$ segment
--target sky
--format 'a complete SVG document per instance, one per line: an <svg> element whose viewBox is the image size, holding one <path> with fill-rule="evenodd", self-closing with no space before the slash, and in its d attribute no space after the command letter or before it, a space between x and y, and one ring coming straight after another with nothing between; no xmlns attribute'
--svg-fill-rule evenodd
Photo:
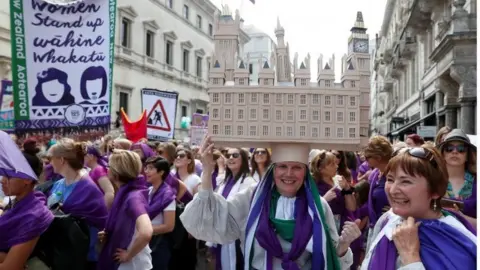
<svg viewBox="0 0 480 270"><path fill-rule="evenodd" d="M371 39L375 39L375 34L379 32L382 24L385 7L387 0L334 0L330 1L324 0L257 0L254 5L248 0L210 0L221 9L222 4L228 5L233 14L236 9L239 9L241 17L245 20L244 25L252 24L272 37L276 41L274 33L278 16L285 31L285 40L290 44L290 52L292 59L297 51L300 59L305 58L308 52L311 56L312 80L316 80L317 68L317 58L323 53L324 64L335 52L335 68L337 82L340 78L341 66L341 58L348 50L347 43L351 28L355 22L357 11L362 11L367 32Z"/></svg>

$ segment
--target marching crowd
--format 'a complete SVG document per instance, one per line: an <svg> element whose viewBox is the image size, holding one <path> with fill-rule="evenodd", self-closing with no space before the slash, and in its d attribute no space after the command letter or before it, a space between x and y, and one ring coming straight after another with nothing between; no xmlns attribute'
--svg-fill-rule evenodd
<svg viewBox="0 0 480 270"><path fill-rule="evenodd" d="M96 141L81 142L66 138L41 143L34 139L26 139L20 145L6 133L0 132L0 170L2 190L0 204L0 270L34 269L75 270L95 269L106 270L195 270L199 259L198 254L205 254L209 269L235 270L366 269L371 270L476 269L476 148L462 130L443 127L434 142L426 142L418 135L410 135L405 141L392 145L386 137L372 136L363 152L347 152L330 149L306 149L296 146L274 149L261 148L249 149L216 147L214 141L208 136L200 146L174 142L151 142L144 140L135 143L123 138L113 138L107 135Z"/></svg>

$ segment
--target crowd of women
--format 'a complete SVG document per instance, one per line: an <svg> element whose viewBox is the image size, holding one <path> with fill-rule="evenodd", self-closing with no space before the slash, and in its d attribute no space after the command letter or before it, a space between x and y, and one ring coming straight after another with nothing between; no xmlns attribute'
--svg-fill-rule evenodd
<svg viewBox="0 0 480 270"><path fill-rule="evenodd" d="M205 253L209 269L221 270L254 269L258 270L343 269L413 269L476 269L476 149L462 130L443 127L434 142L425 142L417 135L410 135L404 143L391 144L386 137L373 136L362 153L311 149L293 145L287 149L265 149L217 148L209 136L199 147L186 144L142 142L133 143L125 139L106 136L100 141L81 143L65 138L42 145L34 140L25 140L20 150L7 133L0 132L0 171L4 199L0 209L0 269L69 269L194 270L198 264L197 254Z"/></svg>

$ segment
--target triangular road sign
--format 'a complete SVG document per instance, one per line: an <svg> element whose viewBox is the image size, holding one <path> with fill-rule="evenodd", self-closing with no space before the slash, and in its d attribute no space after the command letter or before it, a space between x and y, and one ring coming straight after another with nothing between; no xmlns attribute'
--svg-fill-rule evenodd
<svg viewBox="0 0 480 270"><path fill-rule="evenodd" d="M152 107L148 115L147 120L147 127L149 128L161 130L169 132L171 131L171 126L168 119L168 116L164 108L162 101L159 99Z"/></svg>

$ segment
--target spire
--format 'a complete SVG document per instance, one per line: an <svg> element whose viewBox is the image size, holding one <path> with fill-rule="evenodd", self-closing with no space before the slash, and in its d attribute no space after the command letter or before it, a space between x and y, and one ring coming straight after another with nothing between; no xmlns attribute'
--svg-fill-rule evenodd
<svg viewBox="0 0 480 270"><path fill-rule="evenodd" d="M245 69L245 65L243 60L241 60L239 67L239 68L244 69Z"/></svg>
<svg viewBox="0 0 480 270"><path fill-rule="evenodd" d="M306 69L306 67L303 61L300 66L300 69Z"/></svg>
<svg viewBox="0 0 480 270"><path fill-rule="evenodd" d="M328 63L327 62L324 68L326 70L330 70L330 67Z"/></svg>
<svg viewBox="0 0 480 270"><path fill-rule="evenodd" d="M279 32L284 32L284 28L281 26L279 17L277 15L277 25L275 29L275 34L278 35L281 33Z"/></svg>
<svg viewBox="0 0 480 270"><path fill-rule="evenodd" d="M367 28L366 30L364 23L363 15L361 11L358 11L357 14L356 19L354 25L351 29L351 32L366 32Z"/></svg>
<svg viewBox="0 0 480 270"><path fill-rule="evenodd" d="M264 65L263 66L264 69L269 69L270 67L268 63L268 61L265 61Z"/></svg>
<svg viewBox="0 0 480 270"><path fill-rule="evenodd" d="M279 48L284 48L285 46L284 35L285 37L285 31L283 27L281 26L280 21L278 16L277 18L277 25L275 29L275 33L277 40L277 44Z"/></svg>

